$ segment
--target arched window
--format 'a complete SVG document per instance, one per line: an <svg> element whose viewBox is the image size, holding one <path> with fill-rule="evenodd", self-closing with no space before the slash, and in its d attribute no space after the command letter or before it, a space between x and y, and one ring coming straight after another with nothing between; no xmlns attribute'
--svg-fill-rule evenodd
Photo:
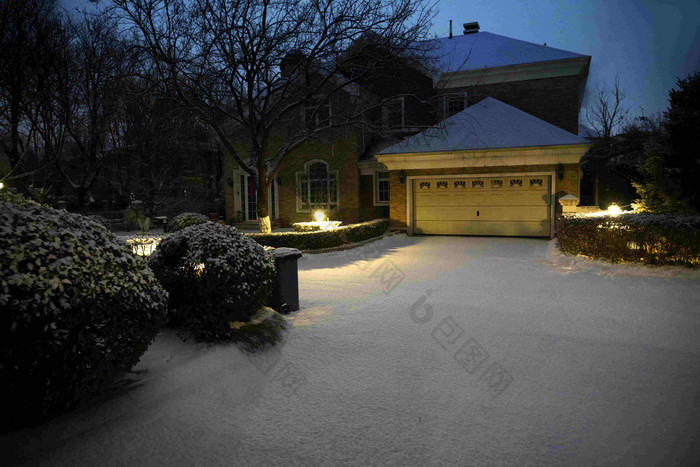
<svg viewBox="0 0 700 467"><path fill-rule="evenodd" d="M329 171L327 162L322 161L312 161L306 164L304 172L297 172L297 189L298 193L297 212L308 212L319 209L328 211L336 209L338 205L338 194L337 171Z"/></svg>

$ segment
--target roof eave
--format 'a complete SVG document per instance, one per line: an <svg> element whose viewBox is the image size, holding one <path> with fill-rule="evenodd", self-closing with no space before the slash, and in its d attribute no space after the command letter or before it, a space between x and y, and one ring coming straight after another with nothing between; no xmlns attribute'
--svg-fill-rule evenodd
<svg viewBox="0 0 700 467"><path fill-rule="evenodd" d="M587 75L590 66L591 56L581 55L581 56L556 60L551 60L525 63L496 67L488 67L476 69L441 73L438 80L433 83L436 88L455 88L518 81L566 76Z"/></svg>
<svg viewBox="0 0 700 467"><path fill-rule="evenodd" d="M445 169L476 167L504 167L561 164L578 164L581 158L590 147L590 143L506 148L496 148L416 153L402 153L380 154L376 156L379 162L384 164L390 170Z"/></svg>

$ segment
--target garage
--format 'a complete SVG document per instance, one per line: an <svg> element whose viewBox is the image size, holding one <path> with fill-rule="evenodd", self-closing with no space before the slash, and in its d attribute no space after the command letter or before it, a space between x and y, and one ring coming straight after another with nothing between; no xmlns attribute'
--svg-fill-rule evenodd
<svg viewBox="0 0 700 467"><path fill-rule="evenodd" d="M550 237L552 225L551 186L551 176L547 174L517 174L513 175L418 177L411 177L412 230L414 234L514 236L531 236Z"/></svg>
<svg viewBox="0 0 700 467"><path fill-rule="evenodd" d="M376 159L390 171L390 217L395 228L405 228L408 234L547 237L554 235L555 197L570 196L577 199L579 193L580 159L591 146L586 140L513 107L489 97L448 118L441 126L435 126L407 138L378 152Z"/></svg>

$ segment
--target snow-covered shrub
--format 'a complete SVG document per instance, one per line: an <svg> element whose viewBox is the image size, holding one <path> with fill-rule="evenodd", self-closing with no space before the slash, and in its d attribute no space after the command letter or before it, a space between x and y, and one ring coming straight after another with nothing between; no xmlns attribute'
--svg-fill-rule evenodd
<svg viewBox="0 0 700 467"><path fill-rule="evenodd" d="M18 193L14 193L7 189L0 189L0 201L2 201L15 204L15 205L30 206L45 206L33 200L29 199Z"/></svg>
<svg viewBox="0 0 700 467"><path fill-rule="evenodd" d="M336 247L345 244L358 242L382 235L389 227L390 221L386 219L379 219L362 223L345 226L330 230L307 232L290 232L263 234L254 233L247 235L262 245L276 247L288 247L303 250L312 250Z"/></svg>
<svg viewBox="0 0 700 467"><path fill-rule="evenodd" d="M0 377L5 392L3 418L12 425L18 420L28 421L67 408L107 388L137 362L155 336L167 313L167 296L144 261L137 259L104 227L83 216L40 206L0 202L0 343ZM13 407L22 411L19 419L11 420L8 415Z"/></svg>
<svg viewBox="0 0 700 467"><path fill-rule="evenodd" d="M344 229L345 238L349 243L354 243L379 236L385 233L388 229L390 225L390 219L378 219L362 223L348 226Z"/></svg>
<svg viewBox="0 0 700 467"><path fill-rule="evenodd" d="M171 231L179 231L188 227L195 225L202 224L208 222L208 218L202 214L190 212L186 212L188 213L183 213L175 217L172 221L170 228Z"/></svg>
<svg viewBox="0 0 700 467"><path fill-rule="evenodd" d="M209 222L192 226L164 238L150 258L149 263L159 280L170 293L171 324L184 327L203 340L227 340L232 338L230 322L247 322L265 304L270 293L275 272L273 255L262 247L230 226Z"/></svg>
<svg viewBox="0 0 700 467"><path fill-rule="evenodd" d="M680 264L688 266L696 266L700 264L700 216L677 214L647 214L628 213L617 216L588 216L584 214L567 214L557 218L557 239L559 248L566 253L584 255L616 262L623 261L633 261L651 264Z"/></svg>
<svg viewBox="0 0 700 467"><path fill-rule="evenodd" d="M99 224L107 228L109 228L109 222L105 217L97 215L90 215L88 216L87 216L90 220Z"/></svg>

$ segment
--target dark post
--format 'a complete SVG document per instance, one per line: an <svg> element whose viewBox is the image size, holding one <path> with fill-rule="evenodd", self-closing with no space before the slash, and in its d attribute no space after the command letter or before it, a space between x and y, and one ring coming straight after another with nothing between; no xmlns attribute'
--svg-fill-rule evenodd
<svg viewBox="0 0 700 467"><path fill-rule="evenodd" d="M269 305L274 309L285 314L289 312L299 310L298 272L297 261L303 254L297 249L293 248L276 248L273 253L275 262L276 272L272 293L269 299Z"/></svg>

